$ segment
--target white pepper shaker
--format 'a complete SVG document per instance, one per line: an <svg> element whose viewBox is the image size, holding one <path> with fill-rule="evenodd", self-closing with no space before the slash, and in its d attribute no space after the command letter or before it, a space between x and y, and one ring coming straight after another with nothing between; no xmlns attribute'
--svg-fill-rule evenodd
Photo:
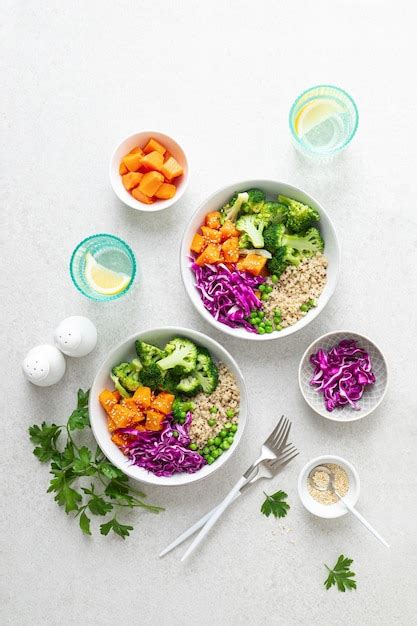
<svg viewBox="0 0 417 626"><path fill-rule="evenodd" d="M81 316L72 316L63 320L56 329L54 333L54 342L56 346L60 350L66 355L72 357L83 357L92 351L96 345L97 341L97 331L95 326L87 317Z"/></svg>
<svg viewBox="0 0 417 626"><path fill-rule="evenodd" d="M42 387L50 386L58 382L64 375L66 367L65 359L61 352L53 345L45 344L36 347L29 351L24 360L22 366L25 377L33 384Z"/></svg>

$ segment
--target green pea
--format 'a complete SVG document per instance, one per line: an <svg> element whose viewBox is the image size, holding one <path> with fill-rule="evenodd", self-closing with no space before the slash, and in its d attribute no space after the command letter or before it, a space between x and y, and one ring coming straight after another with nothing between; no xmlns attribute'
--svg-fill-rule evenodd
<svg viewBox="0 0 417 626"><path fill-rule="evenodd" d="M210 452L209 446L208 448L207 446L203 448L203 453L204 455L208 455Z"/></svg>
<svg viewBox="0 0 417 626"><path fill-rule="evenodd" d="M226 415L229 419L230 418L234 417L235 413L235 412L233 408L230 408L226 410Z"/></svg>
<svg viewBox="0 0 417 626"><path fill-rule="evenodd" d="M276 284L277 283L279 279L277 275L273 274L271 277L271 282L272 280L273 284Z"/></svg>
<svg viewBox="0 0 417 626"><path fill-rule="evenodd" d="M219 435L221 438L225 438L228 434L226 430L221 430L219 434Z"/></svg>
<svg viewBox="0 0 417 626"><path fill-rule="evenodd" d="M278 324L278 325L275 326L275 330L277 331L281 331L282 330L282 326Z"/></svg>
<svg viewBox="0 0 417 626"><path fill-rule="evenodd" d="M214 456L208 455L210 456L207 456L206 460L208 464L212 464L215 460L216 459L212 457Z"/></svg>
<svg viewBox="0 0 417 626"><path fill-rule="evenodd" d="M211 445L212 446L209 446L211 454L216 448L216 447L215 445Z"/></svg>
<svg viewBox="0 0 417 626"><path fill-rule="evenodd" d="M223 450L228 450L230 447L230 445L228 441L224 440L221 445L221 446Z"/></svg>
<svg viewBox="0 0 417 626"><path fill-rule="evenodd" d="M197 450L197 445L194 443L190 443L189 445L189 449L195 451Z"/></svg>
<svg viewBox="0 0 417 626"><path fill-rule="evenodd" d="M265 312L260 310L259 312L258 310L258 318L259 316L262 320L265 316Z"/></svg>
<svg viewBox="0 0 417 626"><path fill-rule="evenodd" d="M272 292L272 287L271 285L267 285L265 290L268 294Z"/></svg>
<svg viewBox="0 0 417 626"><path fill-rule="evenodd" d="M179 436L179 434L177 430L173 430L172 432L172 436L176 438L180 437Z"/></svg>
<svg viewBox="0 0 417 626"><path fill-rule="evenodd" d="M266 286L263 282L263 284L259 285L259 291L264 292L266 287Z"/></svg>
<svg viewBox="0 0 417 626"><path fill-rule="evenodd" d="M227 438L226 441L231 445L232 445L234 440L233 436L231 436Z"/></svg>
<svg viewBox="0 0 417 626"><path fill-rule="evenodd" d="M231 429L231 431L235 433L238 429L238 426L236 424L232 424Z"/></svg>
<svg viewBox="0 0 417 626"><path fill-rule="evenodd" d="M259 334L265 334L266 330L265 332L265 328L259 328L258 330Z"/></svg>
<svg viewBox="0 0 417 626"><path fill-rule="evenodd" d="M215 406L214 406L210 408L210 413L212 414L216 414L218 412L218 408Z"/></svg>
<svg viewBox="0 0 417 626"><path fill-rule="evenodd" d="M220 446L221 442L221 438L218 436L217 435L214 439L214 443L216 446Z"/></svg>
<svg viewBox="0 0 417 626"><path fill-rule="evenodd" d="M217 457L221 456L223 454L223 450L219 447L218 449L217 447Z"/></svg>
<svg viewBox="0 0 417 626"><path fill-rule="evenodd" d="M214 419L208 419L207 422L210 427L214 427L217 423L218 422Z"/></svg>
<svg viewBox="0 0 417 626"><path fill-rule="evenodd" d="M224 429L229 430L231 428L232 424L230 422L226 422L224 425Z"/></svg>
<svg viewBox="0 0 417 626"><path fill-rule="evenodd" d="M219 454L219 452L217 448L216 448L211 452L211 456L215 459L218 458Z"/></svg>
<svg viewBox="0 0 417 626"><path fill-rule="evenodd" d="M300 306L300 310L304 312L307 312L308 310L308 306L305 304L303 304Z"/></svg>
<svg viewBox="0 0 417 626"><path fill-rule="evenodd" d="M272 326L270 326L266 328L266 332L269 334L273 332L273 330Z"/></svg>

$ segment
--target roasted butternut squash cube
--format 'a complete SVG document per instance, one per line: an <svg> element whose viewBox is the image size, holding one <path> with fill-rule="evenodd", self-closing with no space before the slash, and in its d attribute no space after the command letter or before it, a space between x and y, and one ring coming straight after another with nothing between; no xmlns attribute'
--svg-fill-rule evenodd
<svg viewBox="0 0 417 626"><path fill-rule="evenodd" d="M224 257L225 263L234 263L238 262L239 258L239 241L238 237L231 237L225 241L222 245L222 249Z"/></svg>
<svg viewBox="0 0 417 626"><path fill-rule="evenodd" d="M210 228L206 226L202 226L201 229L203 236L208 242L213 243L220 243L221 239L221 233L217 230Z"/></svg>
<svg viewBox="0 0 417 626"><path fill-rule="evenodd" d="M151 389L145 386L141 386L134 392L133 399L138 405L142 409L146 409L150 407L151 403Z"/></svg>
<svg viewBox="0 0 417 626"><path fill-rule="evenodd" d="M158 199L169 199L173 197L175 195L176 191L176 186L172 184L167 183L163 183L158 189L156 193L155 194Z"/></svg>
<svg viewBox="0 0 417 626"><path fill-rule="evenodd" d="M217 244L210 243L196 259L196 264L201 266L206 264L217 263L223 261L223 257L221 253L221 245Z"/></svg>
<svg viewBox="0 0 417 626"><path fill-rule="evenodd" d="M166 148L156 140L153 138L151 138L146 145L143 150L144 153L147 154L151 152L156 151L163 155L165 154L166 150Z"/></svg>
<svg viewBox="0 0 417 626"><path fill-rule="evenodd" d="M123 159L123 163L126 165L127 169L131 172L135 172L139 170L141 166L141 162L142 156L140 153L133 153L135 154L130 154L126 155Z"/></svg>
<svg viewBox="0 0 417 626"><path fill-rule="evenodd" d="M164 178L162 174L156 171L150 171L144 175L140 182L139 189L143 194L149 197L154 196L157 191L164 181Z"/></svg>
<svg viewBox="0 0 417 626"><path fill-rule="evenodd" d="M237 266L239 270L246 271L256 276L260 274L263 268L265 267L267 258L256 254L247 254L243 259L238 262Z"/></svg>
<svg viewBox="0 0 417 626"><path fill-rule="evenodd" d="M214 211L207 214L205 221L206 226L213 229L219 229L221 226L221 216L220 212L216 211Z"/></svg>
<svg viewBox="0 0 417 626"><path fill-rule="evenodd" d="M151 409L158 411L164 414L164 415L168 415L171 411L173 403L175 399L175 395L165 392L160 392L154 399L151 405Z"/></svg>
<svg viewBox="0 0 417 626"><path fill-rule="evenodd" d="M130 150L129 154L138 154L143 155L144 153L142 149L138 146L137 146Z"/></svg>
<svg viewBox="0 0 417 626"><path fill-rule="evenodd" d="M194 253L200 254L204 249L207 245L207 242L202 235L196 233L194 236L190 247L191 251L196 252Z"/></svg>
<svg viewBox="0 0 417 626"><path fill-rule="evenodd" d="M108 415L111 415L112 410L118 403L118 399L114 392L107 389L104 389L99 395L99 399L100 403Z"/></svg>
<svg viewBox="0 0 417 626"><path fill-rule="evenodd" d="M221 240L224 241L229 238L232 237L238 237L240 233L239 232L236 228L234 223L229 220L226 220L220 229L221 236Z"/></svg>
<svg viewBox="0 0 417 626"><path fill-rule="evenodd" d="M122 181L125 188L129 191L135 187L137 187L141 181L144 175L142 173L138 172L130 172L122 176Z"/></svg>
<svg viewBox="0 0 417 626"><path fill-rule="evenodd" d="M182 175L184 170L174 157L170 156L163 164L159 169L168 181L171 181L172 179Z"/></svg>
<svg viewBox="0 0 417 626"><path fill-rule="evenodd" d="M160 171L163 165L163 156L160 152L156 151L152 151L141 158L141 166L148 171L156 170Z"/></svg>
<svg viewBox="0 0 417 626"><path fill-rule="evenodd" d="M137 200L143 203L147 204L151 204L155 201L153 199L149 197L142 193L138 187L137 187L131 190L131 192L132 196Z"/></svg>
<svg viewBox="0 0 417 626"><path fill-rule="evenodd" d="M145 427L147 430L156 431L162 430L162 423L165 418L165 415L158 411L152 409L146 410L146 418Z"/></svg>
<svg viewBox="0 0 417 626"><path fill-rule="evenodd" d="M128 173L128 171L129 171L127 167L123 161L123 159L120 163L119 168L119 174L122 176Z"/></svg>

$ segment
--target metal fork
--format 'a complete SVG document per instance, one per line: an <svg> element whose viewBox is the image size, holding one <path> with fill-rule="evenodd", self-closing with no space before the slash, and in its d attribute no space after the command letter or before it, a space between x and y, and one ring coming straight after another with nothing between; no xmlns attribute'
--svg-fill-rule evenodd
<svg viewBox="0 0 417 626"><path fill-rule="evenodd" d="M283 447L279 458L271 460L269 458L259 465L253 476L235 495L233 502L250 486L259 480L265 478L270 479L276 476L281 470L300 453L293 444L289 443ZM158 555L162 557L169 553L176 547L184 542L198 530L204 526L217 509L217 505L193 525L179 536Z"/></svg>
<svg viewBox="0 0 417 626"><path fill-rule="evenodd" d="M279 461L282 450L286 443L291 426L290 420L282 416L277 425L262 445L260 456L246 471L223 500L212 514L182 557L181 561L185 561L200 543L235 498L237 493L250 481L261 464L268 460L275 460Z"/></svg>

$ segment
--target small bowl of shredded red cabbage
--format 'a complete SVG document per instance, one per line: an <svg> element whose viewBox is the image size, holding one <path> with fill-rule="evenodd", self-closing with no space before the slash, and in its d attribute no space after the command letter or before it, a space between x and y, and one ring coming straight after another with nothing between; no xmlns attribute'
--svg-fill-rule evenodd
<svg viewBox="0 0 417 626"><path fill-rule="evenodd" d="M304 398L311 408L322 416L335 421L354 421L362 418L373 412L381 402L385 394L388 375L386 361L380 349L367 337L348 331L336 331L322 336L308 347L301 360L299 370L299 385Z"/></svg>

